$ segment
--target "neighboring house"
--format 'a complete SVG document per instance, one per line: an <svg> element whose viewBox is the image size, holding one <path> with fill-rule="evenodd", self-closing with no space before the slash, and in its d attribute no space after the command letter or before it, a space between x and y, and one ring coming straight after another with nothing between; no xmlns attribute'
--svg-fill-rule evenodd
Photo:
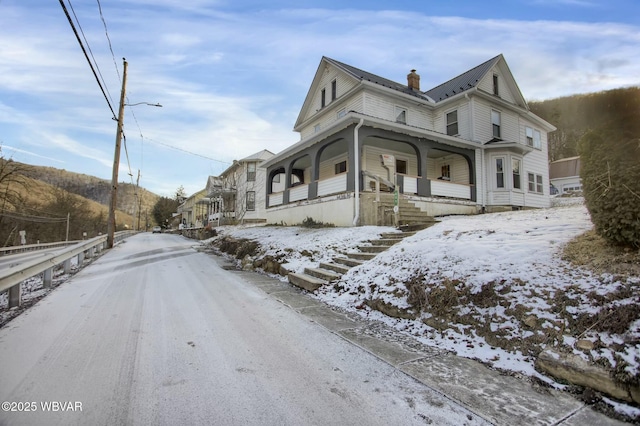
<svg viewBox="0 0 640 426"><path fill-rule="evenodd" d="M550 163L549 168L550 183L558 190L560 194L574 192L582 191L582 187L580 175L580 157L576 156L559 160Z"/></svg>
<svg viewBox="0 0 640 426"><path fill-rule="evenodd" d="M205 225L208 201L206 198L206 189L203 189L190 196L180 205L179 204L177 213L182 216L182 226L188 228L200 228Z"/></svg>
<svg viewBox="0 0 640 426"><path fill-rule="evenodd" d="M326 57L322 58L294 127L300 134L300 141L266 161L266 216L269 223L301 223L306 217L340 226L376 224L380 225L416 221L422 217L524 208L544 208L550 205L548 171L547 134L556 128L531 112L502 55L498 56L424 93L420 88L420 77L413 69L407 77L407 84L397 83ZM394 204L400 205L398 215L393 214ZM390 194L396 188L398 195Z"/></svg>
<svg viewBox="0 0 640 426"><path fill-rule="evenodd" d="M208 220L220 224L233 222L244 223L266 222L266 198L265 194L266 170L258 166L275 155L266 149L235 162L218 177L209 176L206 188L207 196L209 201Z"/></svg>

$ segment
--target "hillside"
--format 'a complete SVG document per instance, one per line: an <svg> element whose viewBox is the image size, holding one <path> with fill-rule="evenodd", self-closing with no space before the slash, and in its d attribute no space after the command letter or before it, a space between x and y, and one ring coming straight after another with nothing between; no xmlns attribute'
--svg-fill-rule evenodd
<svg viewBox="0 0 640 426"><path fill-rule="evenodd" d="M76 194L103 205L108 206L111 192L111 182L103 179L88 175L71 172L65 170L48 167L25 165L28 171L24 173L27 177L44 182L54 187L61 188L71 193ZM118 186L117 209L131 215L138 211L135 206L136 200L136 186L130 183L120 182ZM150 213L160 196L148 191L143 188L137 188L141 198L141 212L149 211Z"/></svg>
<svg viewBox="0 0 640 426"><path fill-rule="evenodd" d="M640 87L630 87L594 93L569 96L538 102L529 102L530 109L534 113L557 127L556 131L549 134L549 162L578 155L578 143L580 139L587 131L599 129L604 130L624 127L625 123L640 122Z"/></svg>
<svg viewBox="0 0 640 426"><path fill-rule="evenodd" d="M66 238L67 213L69 215L69 240L80 239L106 233L107 229L108 207L110 192L110 182L91 176L48 167L42 167L2 160L1 175L2 205L0 219L0 246L16 245L20 244L19 231L26 231L27 243L60 241ZM160 197L139 187L141 198L140 209L136 208L135 185L120 183L118 193L118 207L116 211L116 229L120 230L134 227L143 229L147 223L151 226L155 225L151 213L155 204ZM15 171L9 177L7 170ZM134 224L134 211L136 216Z"/></svg>

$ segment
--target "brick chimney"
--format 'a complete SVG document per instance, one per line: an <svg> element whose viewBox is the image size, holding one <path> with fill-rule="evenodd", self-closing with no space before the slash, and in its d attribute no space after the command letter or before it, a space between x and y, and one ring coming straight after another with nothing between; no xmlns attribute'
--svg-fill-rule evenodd
<svg viewBox="0 0 640 426"><path fill-rule="evenodd" d="M417 74L415 69L414 69L407 75L408 87L411 89L415 91L420 91L420 76Z"/></svg>

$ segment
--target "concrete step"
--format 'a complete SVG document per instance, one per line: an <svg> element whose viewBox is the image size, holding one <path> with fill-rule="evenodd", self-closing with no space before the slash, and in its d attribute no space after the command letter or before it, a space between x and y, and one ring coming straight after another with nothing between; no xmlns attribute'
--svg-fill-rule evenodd
<svg viewBox="0 0 640 426"><path fill-rule="evenodd" d="M392 239L387 239L369 240L369 244L370 243L375 246L386 246L388 247L393 245L401 241L401 238L394 238Z"/></svg>
<svg viewBox="0 0 640 426"><path fill-rule="evenodd" d="M355 252L349 252L345 255L352 259L367 261L375 257L377 253L373 253Z"/></svg>
<svg viewBox="0 0 640 426"><path fill-rule="evenodd" d="M362 260L353 258L343 257L334 257L333 261L339 264L345 265L350 267L354 267L362 265L364 263Z"/></svg>
<svg viewBox="0 0 640 426"><path fill-rule="evenodd" d="M334 263L327 263L321 262L319 265L320 268L333 271L338 273L340 274L344 274L348 272L350 268L350 266L343 265Z"/></svg>
<svg viewBox="0 0 640 426"><path fill-rule="evenodd" d="M381 239L387 240L387 239L391 240L391 239L399 241L406 237L408 233L402 232L396 232L392 233L382 233L381 235ZM408 234L411 235L413 234Z"/></svg>
<svg viewBox="0 0 640 426"><path fill-rule="evenodd" d="M304 274L296 273L288 273L288 279L290 283L296 286L304 289L308 291L313 292L319 288L323 285L327 284L327 281Z"/></svg>
<svg viewBox="0 0 640 426"><path fill-rule="evenodd" d="M386 251L389 247L390 246L378 245L374 245L370 246L358 246L358 248L361 252L366 253L380 253Z"/></svg>
<svg viewBox="0 0 640 426"><path fill-rule="evenodd" d="M336 281L341 278L342 275L330 270L319 268L305 268L305 274L317 278L330 282Z"/></svg>

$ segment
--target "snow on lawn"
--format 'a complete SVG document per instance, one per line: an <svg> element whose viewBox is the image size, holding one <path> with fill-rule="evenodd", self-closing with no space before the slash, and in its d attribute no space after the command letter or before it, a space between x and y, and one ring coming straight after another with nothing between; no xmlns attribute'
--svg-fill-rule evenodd
<svg viewBox="0 0 640 426"><path fill-rule="evenodd" d="M560 258L563 247L568 241L592 228L589 214L580 199L572 199L553 208L469 216L444 217L438 224L406 238L361 266L350 269L339 282L321 287L314 296L329 304L387 324L427 344L452 351L459 355L480 360L501 369L527 374L549 381L534 370L535 356L546 346L578 354L584 358L610 365L619 374L632 378L640 375L640 319L616 332L599 329L613 308L637 309L640 302L639 276L625 280L607 275L595 275L586 270L574 267ZM354 251L358 243L377 238L382 232L395 232L393 228L369 227L308 229L298 227L261 227L247 228L225 227L221 234L258 241L264 254L279 259L290 271L299 272L346 251ZM411 319L392 318L370 307L372 300L397 308ZM593 349L583 352L572 347L578 339L593 341Z"/></svg>

